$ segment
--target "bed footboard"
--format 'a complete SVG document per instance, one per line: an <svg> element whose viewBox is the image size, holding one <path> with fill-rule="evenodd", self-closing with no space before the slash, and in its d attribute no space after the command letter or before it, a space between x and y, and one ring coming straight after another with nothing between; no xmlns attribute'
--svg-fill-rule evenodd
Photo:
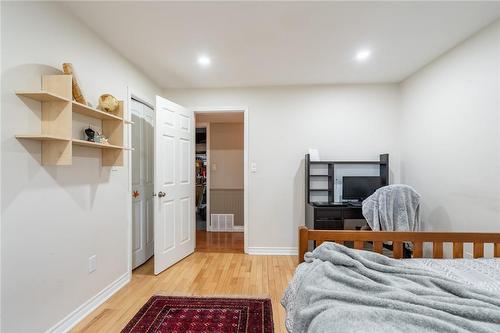
<svg viewBox="0 0 500 333"><path fill-rule="evenodd" d="M403 242L410 242L414 243L413 258L422 258L423 254L423 243L432 243L432 258L443 258L443 243L453 243L453 258L464 258L463 247L464 243L473 243L473 258L479 258L484 256L484 244L492 243L494 247L494 257L500 257L500 233L476 233L454 232L397 232L375 231L328 230L310 230L302 225L299 229L299 263L304 262L304 255L308 250L309 241L315 241L316 247L325 241L331 241L342 244L347 241L353 242L356 249L364 249L364 242L372 242L374 251L382 254L383 246L383 242L393 241L393 258L400 259L403 255Z"/></svg>

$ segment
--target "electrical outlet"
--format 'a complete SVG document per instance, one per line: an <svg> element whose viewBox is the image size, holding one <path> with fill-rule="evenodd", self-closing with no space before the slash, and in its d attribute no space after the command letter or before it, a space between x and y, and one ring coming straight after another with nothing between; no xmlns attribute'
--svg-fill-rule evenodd
<svg viewBox="0 0 500 333"><path fill-rule="evenodd" d="M254 161L252 164L251 162L251 171L252 173L256 173L257 171L257 165Z"/></svg>
<svg viewBox="0 0 500 333"><path fill-rule="evenodd" d="M94 272L97 269L96 264L97 266L96 259L96 255L92 255L94 256L89 257L88 264L88 270L89 274Z"/></svg>

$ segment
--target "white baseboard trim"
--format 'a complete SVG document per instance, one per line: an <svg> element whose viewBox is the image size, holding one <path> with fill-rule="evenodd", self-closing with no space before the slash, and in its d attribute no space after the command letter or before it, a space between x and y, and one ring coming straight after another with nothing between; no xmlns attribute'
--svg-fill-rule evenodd
<svg viewBox="0 0 500 333"><path fill-rule="evenodd" d="M248 247L248 254L255 255L298 255L298 248L296 247Z"/></svg>
<svg viewBox="0 0 500 333"><path fill-rule="evenodd" d="M213 230L209 227L207 227L207 231L212 232L244 232L244 226L232 226L234 227L230 230Z"/></svg>
<svg viewBox="0 0 500 333"><path fill-rule="evenodd" d="M131 278L131 272L127 272L102 290L97 294L84 303L60 321L52 327L45 332L47 333L63 333L67 332L94 310L124 286L130 282Z"/></svg>

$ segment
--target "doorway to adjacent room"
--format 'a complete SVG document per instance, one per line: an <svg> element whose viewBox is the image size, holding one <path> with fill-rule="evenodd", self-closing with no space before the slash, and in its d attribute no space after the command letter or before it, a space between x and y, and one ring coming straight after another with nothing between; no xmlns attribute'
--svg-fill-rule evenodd
<svg viewBox="0 0 500 333"><path fill-rule="evenodd" d="M244 167L245 163L244 152L244 112L207 112L195 112L196 128L196 154L195 163L196 195L196 251L211 252L244 252L245 209L244 190Z"/></svg>

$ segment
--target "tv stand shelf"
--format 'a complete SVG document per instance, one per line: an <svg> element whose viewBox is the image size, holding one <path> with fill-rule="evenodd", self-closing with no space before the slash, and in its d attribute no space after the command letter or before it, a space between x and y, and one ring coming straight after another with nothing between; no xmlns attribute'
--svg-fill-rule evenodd
<svg viewBox="0 0 500 333"><path fill-rule="evenodd" d="M128 149L123 147L124 139L124 125L133 123L124 119L123 101L119 101L119 106L115 113L108 113L72 100L72 75L42 75L42 91L18 91L16 95L41 102L41 133L16 135L17 139L37 140L41 142L41 165L72 165L72 145L101 149L102 166L123 166L123 151ZM72 138L73 113L82 114L102 121L102 134L108 138L109 144L98 143Z"/></svg>
<svg viewBox="0 0 500 333"><path fill-rule="evenodd" d="M311 164L376 164L385 164L385 162L381 161L310 161Z"/></svg>

